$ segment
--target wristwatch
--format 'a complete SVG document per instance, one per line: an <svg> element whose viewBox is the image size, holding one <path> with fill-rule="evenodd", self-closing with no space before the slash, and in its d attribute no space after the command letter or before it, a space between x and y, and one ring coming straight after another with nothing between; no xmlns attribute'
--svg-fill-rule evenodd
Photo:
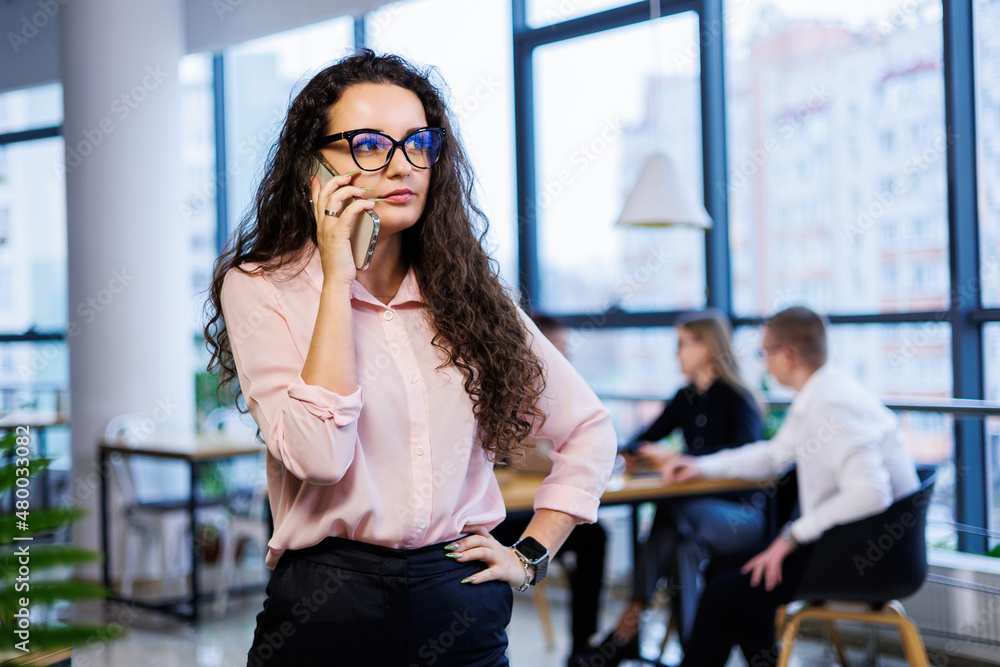
<svg viewBox="0 0 1000 667"><path fill-rule="evenodd" d="M789 522L784 525L780 535L781 539L788 543L793 550L799 547L800 543L795 537L792 531L792 522Z"/></svg>
<svg viewBox="0 0 1000 667"><path fill-rule="evenodd" d="M541 581L545 578L549 561L549 553L546 547L530 536L526 536L521 538L511 546L517 556L527 565L535 567L535 575L533 579L530 583L534 585Z"/></svg>

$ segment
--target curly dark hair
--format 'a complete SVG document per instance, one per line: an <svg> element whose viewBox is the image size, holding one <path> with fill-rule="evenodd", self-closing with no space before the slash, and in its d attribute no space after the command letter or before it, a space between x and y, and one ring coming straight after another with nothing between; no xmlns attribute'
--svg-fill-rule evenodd
<svg viewBox="0 0 1000 667"><path fill-rule="evenodd" d="M452 127L443 97L428 75L395 55L377 55L366 48L322 70L306 84L291 104L276 145L270 151L264 176L256 192L254 205L215 264L206 313L205 337L211 356L207 369L220 377L220 392L229 389L237 400L240 392L229 336L221 311L221 291L226 271L252 261L261 265L251 273L268 273L303 257L310 241L316 243L316 226L308 197L304 192L317 139L327 133L327 112L349 86L365 83L391 84L410 90L421 100L428 124L449 130L441 155L432 170L426 206L418 222L402 232L404 255L413 268L435 333L431 343L446 354L447 362L462 370L465 390L472 399L483 448L496 459L519 453L533 425L545 420L537 402L544 388L543 364L529 347L526 329L513 302L499 281L497 267L481 246L488 227L485 217L474 201L474 177L466 154Z"/></svg>

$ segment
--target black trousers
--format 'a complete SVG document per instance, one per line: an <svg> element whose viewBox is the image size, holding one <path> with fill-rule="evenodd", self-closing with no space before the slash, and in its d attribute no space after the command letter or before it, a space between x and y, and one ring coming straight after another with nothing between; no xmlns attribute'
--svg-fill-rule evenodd
<svg viewBox="0 0 1000 667"><path fill-rule="evenodd" d="M575 567L569 571L571 591L571 620L572 654L581 653L590 648L589 640L597 629L605 563L607 535L600 523L576 525L556 556L561 562L566 554L575 554ZM511 518L502 522L490 533L503 544L509 545L521 537L529 522L530 518Z"/></svg>
<svg viewBox="0 0 1000 667"><path fill-rule="evenodd" d="M323 666L435 667L508 666L506 629L511 617L512 591L508 583L495 581L478 584L460 584L461 580L486 568L483 562L459 563L445 556L444 543L412 550L397 550L329 536L322 542L306 549L285 551L271 575L262 612L258 613L252 648L248 651L248 667Z"/></svg>
<svg viewBox="0 0 1000 667"><path fill-rule="evenodd" d="M803 589L803 580L814 544L807 544L791 553L783 562L781 583L770 591L765 590L763 579L756 587L750 587L750 574L740 574L740 568L760 551L749 550L744 553L716 559L709 570L707 585L698 608L691 637L684 645L684 659L680 667L725 667L733 645L739 645L749 667L769 667L776 665L779 652L776 642L774 622L777 607L792 601L810 597Z"/></svg>

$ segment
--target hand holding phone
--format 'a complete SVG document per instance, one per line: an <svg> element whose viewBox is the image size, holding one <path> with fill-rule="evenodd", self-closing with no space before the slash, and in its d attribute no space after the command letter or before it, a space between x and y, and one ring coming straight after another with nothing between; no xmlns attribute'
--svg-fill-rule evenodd
<svg viewBox="0 0 1000 667"><path fill-rule="evenodd" d="M352 252L356 269L364 271L370 264L380 229L380 219L374 211L366 210L351 223L350 240ZM332 178L338 175L325 161L315 157L312 174L318 178L322 187ZM357 198L349 197L338 215Z"/></svg>

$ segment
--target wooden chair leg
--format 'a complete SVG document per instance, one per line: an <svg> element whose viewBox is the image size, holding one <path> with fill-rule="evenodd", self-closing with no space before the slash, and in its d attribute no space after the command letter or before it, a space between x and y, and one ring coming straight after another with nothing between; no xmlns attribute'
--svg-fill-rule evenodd
<svg viewBox="0 0 1000 667"><path fill-rule="evenodd" d="M787 605L781 605L776 609L775 624L775 636L781 636L782 634L787 617Z"/></svg>
<svg viewBox="0 0 1000 667"><path fill-rule="evenodd" d="M671 612L669 616L663 640L660 647L659 655L662 656L666 649L670 637L672 633L679 633L677 625L677 621L675 615ZM669 601L668 606L669 608Z"/></svg>
<svg viewBox="0 0 1000 667"><path fill-rule="evenodd" d="M794 614L784 622L784 628L781 639L781 649L778 660L777 667L788 667L789 663L797 636L799 627L802 620L800 614Z"/></svg>
<svg viewBox="0 0 1000 667"><path fill-rule="evenodd" d="M850 667L839 633L832 620L828 620L826 623L831 644L833 645L841 667Z"/></svg>
<svg viewBox="0 0 1000 667"><path fill-rule="evenodd" d="M929 661L919 630L911 617L906 614L901 604L897 601L892 601L885 607L885 613L893 618L894 624L898 629L907 661L910 667L929 667Z"/></svg>
<svg viewBox="0 0 1000 667"><path fill-rule="evenodd" d="M543 581L532 587L533 591L533 597L545 641L546 649L550 651L554 649L554 638L551 620L551 612L547 594L547 581Z"/></svg>

